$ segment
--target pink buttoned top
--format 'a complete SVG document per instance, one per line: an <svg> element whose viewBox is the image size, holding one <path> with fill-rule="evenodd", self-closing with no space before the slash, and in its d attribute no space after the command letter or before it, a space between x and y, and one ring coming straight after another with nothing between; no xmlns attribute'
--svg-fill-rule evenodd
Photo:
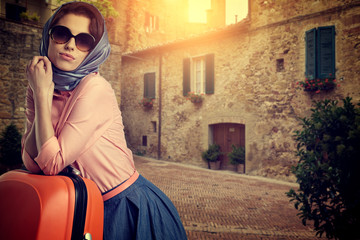
<svg viewBox="0 0 360 240"><path fill-rule="evenodd" d="M35 116L32 90L28 87L26 102L26 130L22 140L22 155L24 164L29 171L36 173L42 171L47 175L55 175L62 171L65 167L71 165L80 171L83 177L93 180L98 186L101 192L105 192L115 187L127 179L135 172L135 168L131 151L127 146L125 139L123 128L122 118L114 92L110 84L96 72L85 77L74 90L54 93L51 116L54 129L55 135L46 141L43 145L38 155L35 159L31 158L24 148L24 142L31 129Z"/></svg>

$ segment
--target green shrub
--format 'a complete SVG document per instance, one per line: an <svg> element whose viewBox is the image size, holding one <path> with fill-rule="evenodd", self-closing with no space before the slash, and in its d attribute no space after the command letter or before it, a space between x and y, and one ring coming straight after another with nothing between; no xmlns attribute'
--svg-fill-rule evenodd
<svg viewBox="0 0 360 240"><path fill-rule="evenodd" d="M232 150L228 155L229 160L232 165L244 164L245 162L245 148L241 146L237 147L234 145L232 145Z"/></svg>
<svg viewBox="0 0 360 240"><path fill-rule="evenodd" d="M295 208L299 210L299 215L304 225L309 221L313 221L313 225L317 235L321 236L325 233L327 238L344 239L360 239L360 159L360 114L359 103L356 108L351 102L351 98L342 99L344 106L338 106L338 101L333 101L327 100L316 102L312 111L311 117L301 119L302 131L295 131L295 138L298 143L296 154L299 158L298 164L292 170L296 176L300 187L296 192L293 188L287 193L288 197L294 202Z"/></svg>
<svg viewBox="0 0 360 240"><path fill-rule="evenodd" d="M202 157L205 161L210 162L215 162L219 160L219 158L222 153L220 151L220 146L216 144L211 144L207 150L203 152L202 153Z"/></svg>
<svg viewBox="0 0 360 240"><path fill-rule="evenodd" d="M0 163L5 170L3 170L3 172L10 169L17 168L22 165L21 150L21 136L16 126L12 123L1 133L0 142Z"/></svg>
<svg viewBox="0 0 360 240"><path fill-rule="evenodd" d="M39 22L40 18L41 17L36 14L38 13L33 12L35 13L30 14L30 13L26 11L27 12L24 12L20 13L20 18L24 20L31 20L37 22Z"/></svg>

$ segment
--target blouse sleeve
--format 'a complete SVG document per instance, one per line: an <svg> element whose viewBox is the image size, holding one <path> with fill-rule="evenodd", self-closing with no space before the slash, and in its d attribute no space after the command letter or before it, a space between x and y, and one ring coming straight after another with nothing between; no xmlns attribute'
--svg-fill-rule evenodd
<svg viewBox="0 0 360 240"><path fill-rule="evenodd" d="M42 171L41 170L34 160L29 155L26 151L25 148L25 140L29 134L31 130L33 123L35 115L34 106L33 95L32 91L30 87L27 88L26 99L26 109L25 113L26 119L25 132L21 140L21 149L22 159L25 166L28 171L35 173L39 173Z"/></svg>
<svg viewBox="0 0 360 240"><path fill-rule="evenodd" d="M40 152L35 160L42 170L47 175L56 175L66 167L71 164L83 153L88 150L105 131L110 125L113 120L113 101L114 93L109 83L101 77L93 77L84 84L80 84L74 96L71 100L71 104L67 104L64 110L67 117L64 121L63 125L60 129L56 129L56 136L49 139L41 148Z"/></svg>

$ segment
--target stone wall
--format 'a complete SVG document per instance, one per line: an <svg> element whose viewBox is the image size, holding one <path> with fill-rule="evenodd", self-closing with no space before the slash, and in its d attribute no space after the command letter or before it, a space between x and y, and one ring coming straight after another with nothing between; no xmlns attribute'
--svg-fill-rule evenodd
<svg viewBox="0 0 360 240"><path fill-rule="evenodd" d="M180 162L206 167L206 163L201 158L201 152L206 149L212 137L209 125L216 123L234 123L245 124L246 154L246 173L251 174L293 181L295 177L290 174L290 168L297 160L294 154L296 144L293 139L293 131L299 128L298 117L308 116L312 101L328 98L335 99L351 96L355 103L360 102L360 81L359 77L360 65L360 31L359 4L353 0L351 5L342 5L343 1L334 1L326 5L324 1L311 1L320 6L321 14L308 7L309 2L292 1L292 7L280 4L290 1L257 1L251 5L252 12L250 19L230 28L180 43L170 44L124 56L122 63L122 109L129 146L136 152L142 152L151 157L161 156L164 160ZM336 30L336 77L341 86L329 92L315 94L296 89L296 82L304 80L305 64L305 32L315 27L334 25ZM205 96L204 102L200 105L193 104L182 95L182 83L183 75L182 62L184 58L209 54L215 54L215 93ZM149 72L155 72L157 87L155 106L148 111L137 103L143 96L143 75ZM295 15L286 15L289 9L302 9ZM148 146L142 146L143 135L148 137ZM280 60L282 67L277 67ZM264 15L260 17L259 10ZM156 124L156 133L153 125Z"/></svg>
<svg viewBox="0 0 360 240"><path fill-rule="evenodd" d="M330 1L320 0L304 0L298 1L294 0L290 1L286 0L249 0L250 8L250 15L253 27L266 26L266 25L275 24L284 21L289 21L290 19L297 18L301 21L308 18L312 18L314 14L318 17L325 19L329 17L328 13L333 14L342 9L346 8L359 1L355 0L334 0Z"/></svg>
<svg viewBox="0 0 360 240"><path fill-rule="evenodd" d="M197 33L212 26L192 27L187 22L187 1L174 1L166 2L155 0L148 1L130 0L113 1L114 8L119 12L119 16L106 19L107 28L109 33L109 38L112 45L112 50L109 58L100 69L101 74L112 84L116 92L119 103L120 101L120 80L121 54L125 51L147 48L164 42L173 41L177 38L183 38L185 34ZM1 96L0 105L0 133L10 122L14 122L21 131L23 131L24 123L24 110L25 92L27 85L25 73L25 67L28 62L33 56L38 54L38 49L41 37L42 29L38 26L25 23L13 22L0 17L0 91ZM146 12L159 18L159 30L149 33L145 31L144 25ZM48 13L40 14L44 17L48 16ZM41 19L41 23L46 22L46 19Z"/></svg>
<svg viewBox="0 0 360 240"><path fill-rule="evenodd" d="M25 69L26 64L31 60L33 56L38 55L38 51L42 33L42 29L36 26L17 23L0 18L0 106L0 133L13 121L20 131L23 133L25 121L24 117L25 111L24 107L27 84ZM100 72L112 85L116 93L118 100L120 104L120 80L121 52L120 46L112 44L112 49L110 57L101 67Z"/></svg>
<svg viewBox="0 0 360 240"><path fill-rule="evenodd" d="M11 122L14 122L19 129L23 129L24 125L24 104L27 84L25 71L25 67L28 62L33 56L38 54L39 44L42 30L39 27L18 24L0 19L0 37L1 41L0 62L0 86L1 91L0 104L0 132Z"/></svg>

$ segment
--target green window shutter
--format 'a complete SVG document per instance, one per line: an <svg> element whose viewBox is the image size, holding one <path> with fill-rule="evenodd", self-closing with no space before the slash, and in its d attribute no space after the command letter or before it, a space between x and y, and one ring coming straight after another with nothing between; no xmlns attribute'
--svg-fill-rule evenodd
<svg viewBox="0 0 360 240"><path fill-rule="evenodd" d="M187 96L188 92L190 92L190 58L187 58L183 60L183 95L186 96Z"/></svg>
<svg viewBox="0 0 360 240"><path fill-rule="evenodd" d="M205 58L206 63L205 68L205 79L206 83L205 88L205 93L208 94L213 94L214 92L214 54L207 54Z"/></svg>
<svg viewBox="0 0 360 240"><path fill-rule="evenodd" d="M335 77L335 27L333 26L329 26L325 27L319 27L317 31L317 51L318 49L317 56L317 77L321 79L332 77Z"/></svg>
<svg viewBox="0 0 360 240"><path fill-rule="evenodd" d="M155 72L151 73L148 73L144 74L144 97L146 98L150 98L155 99Z"/></svg>
<svg viewBox="0 0 360 240"><path fill-rule="evenodd" d="M305 72L306 78L310 79L315 79L317 74L316 73L316 47L317 47L316 42L316 30L315 28L306 32L305 40L306 44L306 58L305 62L306 66L306 70Z"/></svg>

